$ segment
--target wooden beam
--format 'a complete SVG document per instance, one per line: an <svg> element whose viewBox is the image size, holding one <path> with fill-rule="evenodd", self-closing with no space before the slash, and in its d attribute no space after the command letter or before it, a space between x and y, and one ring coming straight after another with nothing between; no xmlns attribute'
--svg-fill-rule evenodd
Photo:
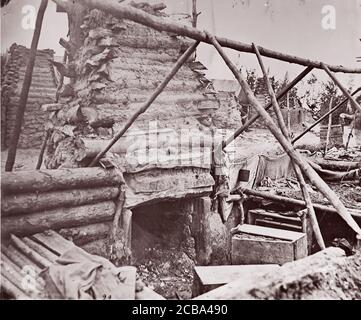
<svg viewBox="0 0 361 320"><path fill-rule="evenodd" d="M288 197L272 194L268 192L250 189L248 188L243 188L239 191L251 198L261 198L273 201L279 203L287 204L287 205L300 207L304 208L306 205L304 201ZM319 212L332 213L334 214L338 212L332 207L315 203L313 203L313 207ZM348 209L353 216L357 218L361 218L361 211L351 210L353 209Z"/></svg>
<svg viewBox="0 0 361 320"><path fill-rule="evenodd" d="M300 185L301 189L306 205L313 231L318 244L321 250L325 250L325 245L318 223L317 219L307 187L307 185L305 181L300 168L295 161L291 157L291 161L297 178ZM275 94L268 77L266 69L259 51L256 45L253 44L254 49L264 77L274 110L282 133L287 140L290 141L290 132L287 128L285 123L283 117L281 110L276 98ZM288 125L290 124L288 120Z"/></svg>
<svg viewBox="0 0 361 320"><path fill-rule="evenodd" d="M1 188L3 193L3 197L7 195L12 195L31 192L30 193L57 191L64 190L86 188L90 187L94 188L108 186L118 186L124 182L123 178L114 170L106 170L102 168L77 168L73 169L42 170L34 171L26 171L7 173L3 173L1 176Z"/></svg>
<svg viewBox="0 0 361 320"><path fill-rule="evenodd" d="M8 154L5 166L5 171L12 171L15 162L18 144L20 136L29 92L32 80L32 76L37 52L37 49L41 31L44 14L48 4L48 0L42 0L39 8L36 20L35 28L30 49L29 58L25 73L21 91L20 96L18 108L16 114L16 120L9 146Z"/></svg>
<svg viewBox="0 0 361 320"><path fill-rule="evenodd" d="M234 75L244 91L250 103L256 110L263 119L266 125L281 145L286 152L296 163L307 177L330 202L334 206L338 213L352 229L356 233L361 235L361 229L347 210L336 194L320 177L304 158L303 158L293 149L292 145L282 133L277 125L273 121L271 117L261 105L254 95L245 79L225 53L220 45L214 36L208 34L208 38L215 47Z"/></svg>
<svg viewBox="0 0 361 320"><path fill-rule="evenodd" d="M207 38L206 33L195 28L178 23L172 22L152 15L128 5L116 3L118 1L104 0L78 0L79 3L91 9L98 9L103 11L116 17L131 20L159 31L164 31L188 37L201 42L210 43L209 39ZM267 57L283 61L311 67L321 69L321 62L295 56L282 53L261 47L259 49L261 54ZM251 45L221 37L216 37L221 46L230 48L238 51L245 52L254 53L253 49ZM329 69L335 72L354 73L361 73L361 69L354 69L341 66L328 65Z"/></svg>
<svg viewBox="0 0 361 320"><path fill-rule="evenodd" d="M91 162L89 166L95 166L98 162L111 148L124 134L140 115L146 111L152 104L157 97L161 94L166 86L191 55L196 49L200 41L197 41L189 47L181 56L176 63L170 72L156 89L148 100L132 115L124 125L122 129L116 134L105 148L100 152L97 155Z"/></svg>

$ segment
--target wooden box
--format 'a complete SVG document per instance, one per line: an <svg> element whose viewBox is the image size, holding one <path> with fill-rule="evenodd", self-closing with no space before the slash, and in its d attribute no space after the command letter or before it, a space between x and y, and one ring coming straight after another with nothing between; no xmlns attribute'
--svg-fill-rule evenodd
<svg viewBox="0 0 361 320"><path fill-rule="evenodd" d="M275 264L265 264L263 265L232 265L210 266L198 266L194 267L194 275L192 292L192 296L195 297L202 294L212 290L218 287L233 281L241 279L244 284L250 281L255 277L278 269L280 267Z"/></svg>
<svg viewBox="0 0 361 320"><path fill-rule="evenodd" d="M253 225L244 224L238 227L239 233L232 237L232 264L281 264L303 258L307 256L307 241L305 233L277 229Z"/></svg>

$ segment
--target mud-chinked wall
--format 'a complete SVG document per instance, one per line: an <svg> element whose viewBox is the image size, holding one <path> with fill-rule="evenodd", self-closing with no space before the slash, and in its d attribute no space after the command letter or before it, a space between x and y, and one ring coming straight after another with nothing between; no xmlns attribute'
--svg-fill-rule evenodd
<svg viewBox="0 0 361 320"><path fill-rule="evenodd" d="M77 74L74 86L76 97L55 114L52 119L55 129L48 146L46 164L47 168L57 168L61 166L82 166L81 160L85 154L77 152L83 145L81 138L94 139L110 139L114 134L147 99L170 71L179 57L191 44L189 40L164 32L159 32L130 21L117 19L93 9L86 17L82 27L85 39L74 60ZM177 130L196 129L200 131L210 131L220 128L234 129L241 121L237 103L233 97L221 98L207 89L209 82L204 76L201 64L190 59L178 72L148 110L138 118L132 128L148 129L150 121L157 121L157 127Z"/></svg>
<svg viewBox="0 0 361 320"><path fill-rule="evenodd" d="M41 145L44 134L44 125L48 116L45 112L41 110L41 105L54 101L57 86L53 67L49 60L53 60L54 54L53 50L38 50L34 67L32 81L29 93L22 129L18 146L21 148L28 148L37 147ZM2 81L1 108L1 112L2 118L1 122L2 132L2 148L8 147L15 123L17 110L25 72L29 56L29 49L20 45L14 44L10 47L8 60L6 64Z"/></svg>

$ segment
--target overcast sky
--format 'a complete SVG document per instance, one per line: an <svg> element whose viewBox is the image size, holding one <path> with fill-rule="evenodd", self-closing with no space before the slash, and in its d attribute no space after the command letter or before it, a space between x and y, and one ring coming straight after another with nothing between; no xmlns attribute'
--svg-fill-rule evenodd
<svg viewBox="0 0 361 320"><path fill-rule="evenodd" d="M198 28L209 30L217 35L248 43L255 43L274 50L308 58L320 60L332 64L340 64L350 67L361 67L361 63L356 63L356 56L361 56L361 0L198 0L198 9L201 13L198 22ZM22 8L27 5L39 6L40 0L12 0L10 4L1 10L1 51L4 52L13 42L29 46L32 38L32 30L23 30L21 23L23 17ZM67 29L67 19L65 13L56 13L54 3L50 0L44 20L44 25L40 41L39 48L50 48L55 50L57 55L62 56L63 51L58 42L60 37L66 37ZM204 44L199 47L198 57L209 69L208 75L212 78L225 78L232 79L232 76L214 49ZM270 59L264 59L271 72L281 79L287 70L290 78L302 70L302 67ZM163 0L168 5L167 12L180 17L182 13L189 13L191 8L191 0ZM238 65L247 68L258 68L255 56L251 54L241 53L229 50L229 54ZM325 30L321 23L323 17L322 8L327 5L334 6L336 14L336 29ZM350 80L350 76L339 75L346 85ZM360 75L353 77L355 83L361 84ZM152 0L148 2L157 2L161 0ZM318 71L316 75L322 74Z"/></svg>

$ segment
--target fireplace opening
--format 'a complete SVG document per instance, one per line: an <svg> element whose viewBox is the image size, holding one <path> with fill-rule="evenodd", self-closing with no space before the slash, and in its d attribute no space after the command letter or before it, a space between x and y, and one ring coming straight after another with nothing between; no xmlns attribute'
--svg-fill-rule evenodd
<svg viewBox="0 0 361 320"><path fill-rule="evenodd" d="M193 278L193 268L195 264L196 257L195 248L195 240L192 234L192 202L188 199L183 200L169 201L148 205L133 209L132 224L132 256L133 264L137 267L139 276L145 284L167 299L191 299Z"/></svg>

